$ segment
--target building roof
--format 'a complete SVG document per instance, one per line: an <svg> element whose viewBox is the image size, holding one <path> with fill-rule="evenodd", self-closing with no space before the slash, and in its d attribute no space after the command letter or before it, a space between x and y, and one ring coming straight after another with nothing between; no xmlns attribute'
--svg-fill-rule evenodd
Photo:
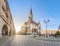
<svg viewBox="0 0 60 46"><path fill-rule="evenodd" d="M32 20L31 24L32 23L37 25L40 24Z"/></svg>
<svg viewBox="0 0 60 46"><path fill-rule="evenodd" d="M30 22L30 23L35 24L37 25L40 24L32 20L31 22L29 20L26 22L24 23L27 24L28 24Z"/></svg>

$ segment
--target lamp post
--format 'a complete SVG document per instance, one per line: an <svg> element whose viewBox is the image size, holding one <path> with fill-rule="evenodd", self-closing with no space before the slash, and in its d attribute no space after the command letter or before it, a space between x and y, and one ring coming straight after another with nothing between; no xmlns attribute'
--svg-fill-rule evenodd
<svg viewBox="0 0 60 46"><path fill-rule="evenodd" d="M59 24L58 31L60 31L60 26Z"/></svg>
<svg viewBox="0 0 60 46"><path fill-rule="evenodd" d="M44 20L44 23L46 23L46 35L45 33L46 37L48 37L47 32L47 22L48 24L49 20Z"/></svg>

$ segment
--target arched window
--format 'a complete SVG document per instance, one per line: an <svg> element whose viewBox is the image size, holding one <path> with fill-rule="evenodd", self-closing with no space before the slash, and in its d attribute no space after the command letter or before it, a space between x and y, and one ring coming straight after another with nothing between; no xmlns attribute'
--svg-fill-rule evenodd
<svg viewBox="0 0 60 46"><path fill-rule="evenodd" d="M7 25L4 25L2 28L2 35L8 35L8 29Z"/></svg>

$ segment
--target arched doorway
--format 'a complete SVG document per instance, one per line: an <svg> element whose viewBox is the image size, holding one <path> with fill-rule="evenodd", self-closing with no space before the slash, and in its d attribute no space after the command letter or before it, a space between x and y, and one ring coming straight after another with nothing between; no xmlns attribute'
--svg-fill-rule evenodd
<svg viewBox="0 0 60 46"><path fill-rule="evenodd" d="M2 28L2 35L8 35L8 29L7 25L4 25Z"/></svg>
<svg viewBox="0 0 60 46"><path fill-rule="evenodd" d="M32 33L35 32L37 33L37 29L33 28L32 31Z"/></svg>

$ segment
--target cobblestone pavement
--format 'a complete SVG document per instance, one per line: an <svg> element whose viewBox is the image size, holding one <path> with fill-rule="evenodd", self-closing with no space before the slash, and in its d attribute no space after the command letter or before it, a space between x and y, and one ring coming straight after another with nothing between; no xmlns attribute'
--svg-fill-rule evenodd
<svg viewBox="0 0 60 46"><path fill-rule="evenodd" d="M1 38L0 39L0 45L9 39L11 36L2 35L4 36Z"/></svg>
<svg viewBox="0 0 60 46"><path fill-rule="evenodd" d="M4 43L14 38L14 36L10 36L4 35L2 36L4 37L0 38L0 46Z"/></svg>
<svg viewBox="0 0 60 46"><path fill-rule="evenodd" d="M2 45L0 45L1 46L60 46L60 42L56 42L48 41L44 41L33 38L29 36L24 36L26 35L22 36L24 35L16 35L14 38L6 42Z"/></svg>

